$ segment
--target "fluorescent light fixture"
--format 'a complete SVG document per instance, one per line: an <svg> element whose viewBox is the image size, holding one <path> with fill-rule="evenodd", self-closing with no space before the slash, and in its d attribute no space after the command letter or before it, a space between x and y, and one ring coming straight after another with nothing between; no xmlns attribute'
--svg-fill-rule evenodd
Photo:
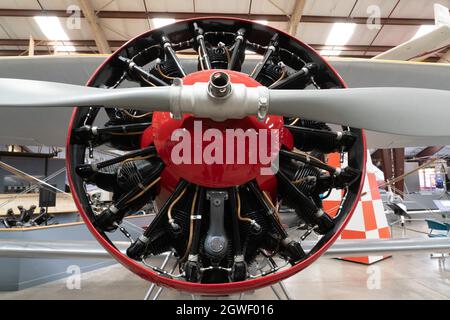
<svg viewBox="0 0 450 320"><path fill-rule="evenodd" d="M153 18L152 20L153 28L160 28L170 24L174 23L176 20L172 18Z"/></svg>
<svg viewBox="0 0 450 320"><path fill-rule="evenodd" d="M354 32L356 25L355 23L334 23L325 43L325 45L339 45L341 46L347 44Z"/></svg>
<svg viewBox="0 0 450 320"><path fill-rule="evenodd" d="M254 20L255 23L258 23L264 25L268 25L268 21L266 20Z"/></svg>
<svg viewBox="0 0 450 320"><path fill-rule="evenodd" d="M56 52L75 52L76 50L74 46L58 45L59 46L54 46L55 53Z"/></svg>
<svg viewBox="0 0 450 320"><path fill-rule="evenodd" d="M41 30L47 38L47 39L52 40L69 40L68 36L67 35L63 29L58 17L52 16L35 16L34 19L39 26Z"/></svg>
<svg viewBox="0 0 450 320"><path fill-rule="evenodd" d="M52 16L35 16L34 19L38 25L40 29L47 39L55 41L59 40L64 41L68 41L70 40L63 28L58 17ZM61 45L54 46L55 52L72 52L76 51L75 46L66 46L62 43Z"/></svg>
<svg viewBox="0 0 450 320"><path fill-rule="evenodd" d="M339 56L341 52L340 50L328 50L324 49L326 50L321 50L320 54L323 56Z"/></svg>
<svg viewBox="0 0 450 320"><path fill-rule="evenodd" d="M325 45L330 46L343 46L348 43L354 32L356 27L356 23L334 23L325 43ZM319 54L327 56L331 55L336 56L341 54L341 50L336 50L333 49L329 50L322 50Z"/></svg>
<svg viewBox="0 0 450 320"><path fill-rule="evenodd" d="M426 34L434 30L435 29L435 25L421 25L416 33L416 34L410 39L413 40Z"/></svg>

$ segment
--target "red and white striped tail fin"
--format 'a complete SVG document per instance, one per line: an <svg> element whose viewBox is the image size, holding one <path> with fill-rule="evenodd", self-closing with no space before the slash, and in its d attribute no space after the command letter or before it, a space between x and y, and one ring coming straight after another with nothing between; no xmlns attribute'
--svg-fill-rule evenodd
<svg viewBox="0 0 450 320"><path fill-rule="evenodd" d="M375 174L377 169L373 164L369 153L367 154L366 175L361 198L358 202L355 212L341 235L341 239L382 239L391 237L390 230L381 198ZM343 191L333 190L329 197L323 201L324 210L333 216L337 213L343 195ZM365 256L361 257L348 257L341 259L366 264L371 264L386 258L386 256ZM336 167L340 167L340 154L334 154L329 157L328 163Z"/></svg>

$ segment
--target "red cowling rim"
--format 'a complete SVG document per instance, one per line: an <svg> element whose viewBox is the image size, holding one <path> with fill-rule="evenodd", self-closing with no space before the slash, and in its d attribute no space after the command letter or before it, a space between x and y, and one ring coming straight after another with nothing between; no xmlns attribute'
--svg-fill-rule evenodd
<svg viewBox="0 0 450 320"><path fill-rule="evenodd" d="M273 284L289 277L302 270L311 264L323 254L333 243L339 236L350 219L357 205L357 201L354 202L346 218L332 237L316 252L304 260L291 267L263 277L237 282L218 284L209 284L193 283L167 278L153 272L143 265L129 258L109 243L96 229L91 222L86 213L76 192L72 194L78 209L90 232L94 235L97 240L115 259L127 268L144 279L155 283L159 285L170 287L178 290L187 292L219 295L237 293L256 289ZM66 160L67 172L73 172L71 166L71 150L70 146L72 128L77 111L75 107L68 129L66 156ZM135 39L128 42L120 49L106 60L94 73L87 83L88 86L92 84L98 73L124 48ZM364 161L362 173L362 177L356 198L359 199L365 177L366 145L364 131L361 136L363 136ZM248 21L244 20L219 17L206 17L187 20L208 20L212 19ZM275 31L281 34L282 33L309 50L314 51L311 47L292 37L279 30ZM341 82L343 86L346 86L342 79L333 68L325 61L324 61ZM71 190L76 190L73 178L69 173L68 178ZM147 137L143 143L147 143L152 140ZM154 141L158 149L158 141ZM162 114L156 117L163 117ZM276 30L268 26L267 28ZM149 33L147 32L139 37Z"/></svg>

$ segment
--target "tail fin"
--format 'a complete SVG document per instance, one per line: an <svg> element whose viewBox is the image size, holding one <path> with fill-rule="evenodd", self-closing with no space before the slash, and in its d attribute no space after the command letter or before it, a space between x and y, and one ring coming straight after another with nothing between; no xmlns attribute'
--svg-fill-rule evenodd
<svg viewBox="0 0 450 320"><path fill-rule="evenodd" d="M372 59L391 60L414 61L422 61L437 51L445 49L446 47L450 45L450 14L449 9L442 5L438 4L434 4L435 22L434 30L428 32L422 35L414 37L410 40L372 58Z"/></svg>
<svg viewBox="0 0 450 320"><path fill-rule="evenodd" d="M440 4L434 4L434 8L435 24L437 26L441 26L445 25L446 26L450 26L450 12L448 8Z"/></svg>

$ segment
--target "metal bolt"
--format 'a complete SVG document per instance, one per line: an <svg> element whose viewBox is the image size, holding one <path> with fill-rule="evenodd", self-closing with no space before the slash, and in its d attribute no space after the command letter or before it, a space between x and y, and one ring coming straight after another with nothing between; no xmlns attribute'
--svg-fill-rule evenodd
<svg viewBox="0 0 450 320"><path fill-rule="evenodd" d="M223 98L227 96L231 93L232 88L229 76L227 73L220 71L216 72L215 72L211 75L208 87L209 94L213 97L218 98Z"/></svg>

